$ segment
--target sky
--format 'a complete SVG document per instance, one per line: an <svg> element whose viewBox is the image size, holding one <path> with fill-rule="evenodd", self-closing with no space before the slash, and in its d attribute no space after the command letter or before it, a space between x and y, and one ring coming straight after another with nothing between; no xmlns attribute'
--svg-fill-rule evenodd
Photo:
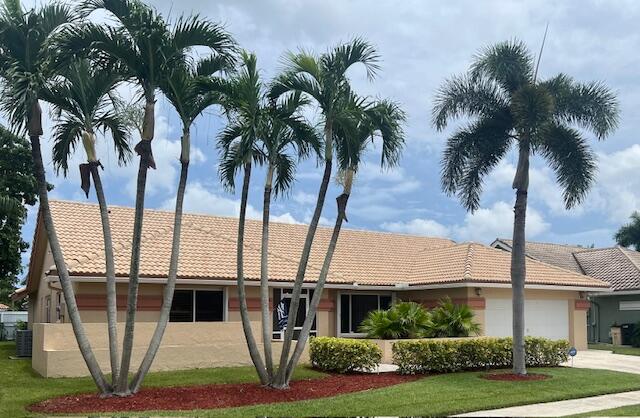
<svg viewBox="0 0 640 418"><path fill-rule="evenodd" d="M546 24L550 25L539 73L542 80L563 72L582 82L602 81L618 95L621 112L619 128L604 141L597 141L593 135L586 134L598 158L597 180L583 204L567 212L553 173L537 156L532 162L526 237L531 240L584 245L611 246L616 229L640 206L640 145L636 134L640 131L640 85L637 74L640 63L640 33L636 28L640 17L640 1L467 1L445 2L428 1L262 0L184 0L179 1L155 0L147 2L171 19L183 13L196 13L224 25L243 48L256 53L265 82L281 71L283 53L300 49L320 53L337 44L357 36L370 40L382 56L381 70L374 81L368 81L363 68L353 68L348 74L358 94L397 100L407 114L406 147L398 168L382 171L379 167L379 147L370 149L356 179L348 208L348 227L446 237L459 241L491 242L497 237L511 237L514 195L511 186L517 156L512 152L485 180L480 210L468 214L456 198L447 196L440 190L440 158L448 134L465 121L453 122L448 130L439 133L432 127L430 115L437 89L447 78L465 72L474 56L482 47L514 38L524 41L534 54L539 50ZM185 211L237 217L240 195L224 192L217 175L216 135L225 124L218 109L212 108L197 120L192 133L192 160L185 201ZM148 173L147 208L173 208L179 172L179 120L168 102L160 96L156 105L157 125L153 148L158 168ZM273 221L308 223L314 206L322 172L315 160L299 164L296 182L289 195L276 200L272 206ZM108 138L100 138L99 154L105 167L103 178L109 204L133 206L137 159L124 168L118 166ZM87 200L81 190L77 166L84 158L78 151L68 177L56 176L50 163L46 167L50 182L55 185L51 198L96 202L93 192ZM264 172L257 170L253 174L248 216L260 218ZM321 223L331 226L336 213L334 199L339 193L339 186L332 182ZM46 120L43 153L50 161L51 147L49 135L56 121ZM27 242L32 239L35 211L31 211L24 233Z"/></svg>

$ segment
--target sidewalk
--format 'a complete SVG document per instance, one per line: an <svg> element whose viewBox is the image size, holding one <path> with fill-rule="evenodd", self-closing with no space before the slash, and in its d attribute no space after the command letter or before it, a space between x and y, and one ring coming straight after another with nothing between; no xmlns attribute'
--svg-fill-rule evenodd
<svg viewBox="0 0 640 418"><path fill-rule="evenodd" d="M566 416L586 413L616 408L629 405L640 404L640 391L627 392L577 399L553 402L533 404L499 409L472 412L455 416L464 417L545 417Z"/></svg>

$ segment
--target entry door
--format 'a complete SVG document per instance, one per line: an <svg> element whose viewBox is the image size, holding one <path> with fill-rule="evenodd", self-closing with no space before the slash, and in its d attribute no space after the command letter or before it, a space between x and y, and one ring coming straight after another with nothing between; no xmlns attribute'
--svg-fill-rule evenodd
<svg viewBox="0 0 640 418"><path fill-rule="evenodd" d="M543 337L556 340L569 338L569 323L568 300L525 300L525 335ZM485 332L486 336L503 337L512 336L512 299L507 299L487 298L485 312Z"/></svg>

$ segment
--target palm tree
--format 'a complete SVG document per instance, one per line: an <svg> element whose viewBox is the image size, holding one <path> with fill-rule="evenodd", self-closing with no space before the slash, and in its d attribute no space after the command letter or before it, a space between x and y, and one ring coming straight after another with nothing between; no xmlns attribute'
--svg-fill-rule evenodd
<svg viewBox="0 0 640 418"><path fill-rule="evenodd" d="M78 144L82 141L87 157L87 163L80 165L83 191L88 195L92 176L96 193L99 204L103 233L106 268L107 308L107 316L112 384L117 383L119 366L117 327L116 283L113 245L109 220L109 213L98 168L102 166L96 153L96 131L101 130L110 132L119 163L124 163L128 160L131 152L128 144L129 137L125 124L115 111L111 99L115 86L122 80L117 72L105 70L91 64L88 60L82 59L73 63L61 77L57 77L45 91L42 98L52 105L58 122L54 134L53 163L59 173L61 168L66 177L69 168L67 160Z"/></svg>
<svg viewBox="0 0 640 418"><path fill-rule="evenodd" d="M451 337L466 337L472 334L477 335L481 329L479 324L473 321L474 317L474 312L467 304L454 304L450 298L446 297L440 301L437 307L431 311L431 316L432 322L429 336L438 338Z"/></svg>
<svg viewBox="0 0 640 418"><path fill-rule="evenodd" d="M154 136L156 91L166 74L186 59L189 51L196 46L204 46L221 55L227 55L235 47L232 38L218 25L195 16L179 19L172 29L158 13L138 0L85 0L80 9L85 16L99 9L108 11L116 20L116 27L88 23L66 30L56 47L72 55L79 52L90 52L96 61L106 67L117 65L122 67L128 79L137 83L141 90L145 103L141 140L134 149L140 157L137 179L127 310L119 378L116 390L119 395L129 394L128 379L132 352L139 280L139 268L147 169L155 167L151 144Z"/></svg>
<svg viewBox="0 0 640 418"><path fill-rule="evenodd" d="M48 201L48 189L40 145L40 137L43 133L42 124L42 113L39 101L42 97L47 83L55 74L49 63L48 49L52 37L64 26L75 20L68 6L52 3L25 12L18 0L5 0L0 11L0 76L3 81L2 109L15 131L28 133L31 147L40 204L40 211L59 278L75 337L84 360L97 387L102 394L110 394L111 388L98 364L86 335L77 307L73 288L55 229Z"/></svg>
<svg viewBox="0 0 640 418"><path fill-rule="evenodd" d="M586 84L577 82L563 73L544 81L538 81L533 57L522 42L512 41L500 43L485 49L475 58L468 73L448 80L438 92L433 112L433 122L438 130L443 130L451 119L462 116L469 117L472 121L449 137L442 159L442 187L447 194L458 196L467 210L473 211L479 208L483 177L490 172L515 144L518 154L518 162L512 187L516 192L511 273L513 293L513 372L525 375L524 316L525 248L525 223L529 178L529 160L531 154L536 153L544 157L555 172L558 182L562 188L565 206L569 209L582 201L593 181L596 166L594 156L583 134L571 125L592 131L598 139L603 139L615 129L619 117L616 96L602 83L594 82Z"/></svg>
<svg viewBox="0 0 640 418"><path fill-rule="evenodd" d="M626 247L633 246L636 251L640 251L640 212L633 212L631 216L631 220L628 224L621 226L619 230L615 234L614 238L619 245Z"/></svg>
<svg viewBox="0 0 640 418"><path fill-rule="evenodd" d="M293 354L288 363L284 381L279 381L278 385L287 386L295 368L302 354L311 329L324 288L343 222L347 220L346 209L351 192L354 179L363 155L368 145L372 144L376 137L380 137L382 141L381 158L381 168L397 166L405 141L402 125L406 118L405 114L396 103L386 100L368 103L350 93L349 103L345 105L346 109L352 108L353 117L351 122L340 124L334 133L337 156L342 177L343 190L341 195L337 197L337 216L332 234L318 280L314 289L314 293Z"/></svg>
<svg viewBox="0 0 640 418"><path fill-rule="evenodd" d="M196 118L209 107L220 102L220 92L225 84L213 74L231 70L234 64L232 56L213 56L200 61L195 68L186 61L174 67L165 79L161 81L160 88L177 112L182 123L181 150L180 160L181 166L181 171L177 190L170 264L167 283L164 289L162 306L158 322L147 351L130 386L133 393L138 391L156 355L169 319L178 271L180 240L184 197L185 193L190 159L190 129Z"/></svg>
<svg viewBox="0 0 640 418"><path fill-rule="evenodd" d="M319 153L320 141L315 132L296 112L305 103L298 93L280 103L272 102L266 104L255 55L242 52L243 67L232 81L223 97L223 102L231 121L219 137L219 146L223 155L220 172L223 183L228 190L235 189L235 175L238 170L243 169L243 185L241 197L237 252L238 288L241 315L244 330L251 357L263 385L271 385L273 380L273 364L270 341L271 337L269 309L268 268L268 241L271 195L274 190L276 196L289 190L293 182L297 159L305 158L313 150ZM247 201L251 170L254 163L267 165L264 192L261 261L261 283L260 287L264 362L261 357L250 326L244 286L243 267L243 243ZM296 159L289 155L292 147L296 152Z"/></svg>
<svg viewBox="0 0 640 418"><path fill-rule="evenodd" d="M350 94L349 80L346 74L347 70L358 63L365 67L369 80L373 79L378 69L379 56L374 48L366 41L357 38L348 43L337 46L319 56L305 52L291 53L286 57L286 70L275 79L269 94L271 99L297 92L316 104L321 111L324 124L324 171L316 204L307 233L293 287L288 318L276 380L276 386L286 387L286 372L298 311L303 282L313 242L322 211L331 175L334 146L334 130L350 122L352 109L345 106L348 100L344 99Z"/></svg>

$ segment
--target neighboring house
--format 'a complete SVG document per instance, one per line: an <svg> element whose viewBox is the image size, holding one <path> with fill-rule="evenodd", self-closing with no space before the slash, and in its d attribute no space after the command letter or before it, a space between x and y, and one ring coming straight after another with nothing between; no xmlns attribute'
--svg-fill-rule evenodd
<svg viewBox="0 0 640 418"><path fill-rule="evenodd" d="M591 294L589 298L592 304L589 314L589 332L588 337L590 342L611 342L610 330L613 325L623 326L623 343L629 343L630 332L634 324L640 321L640 253L623 247L599 248L589 248L577 246L532 242L527 242L526 247L527 254L530 258L535 259L608 282L611 286L610 291ZM497 239L491 246L509 251L511 250L511 240L503 239Z"/></svg>
<svg viewBox="0 0 640 418"><path fill-rule="evenodd" d="M341 233L313 331L313 335L360 337L359 324L370 310L386 308L396 300L413 300L433 308L441 298L448 296L455 302L469 304L487 336L511 336L510 256L503 251L475 243L456 243L446 239L359 230L344 229ZM184 214L179 273L169 324L154 370L238 364L249 362L242 332L236 286L236 248L237 218ZM99 211L97 205L52 200L51 207L56 229L74 286L79 309L99 361L107 366L106 335L105 261ZM29 324L34 330L33 367L44 376L86 375L69 325L64 300L40 217L37 223L26 288L20 295L29 297ZM529 258L526 290L527 334L559 339L564 337L580 349L587 345L586 312L589 306L585 292L608 291L608 283ZM142 242L135 359L141 355L158 317L168 269L173 221L172 212L146 210ZM272 312L275 306L287 307L308 226L273 222L270 228L269 280ZM119 321L124 321L134 208L112 206L110 210L117 273ZM246 226L244 271L251 319L260 345L260 306L259 293L261 222L249 219ZM301 311L296 329L301 325L331 234L331 228L318 228L306 275ZM278 351L283 333L278 327L277 312L272 320L274 351Z"/></svg>

